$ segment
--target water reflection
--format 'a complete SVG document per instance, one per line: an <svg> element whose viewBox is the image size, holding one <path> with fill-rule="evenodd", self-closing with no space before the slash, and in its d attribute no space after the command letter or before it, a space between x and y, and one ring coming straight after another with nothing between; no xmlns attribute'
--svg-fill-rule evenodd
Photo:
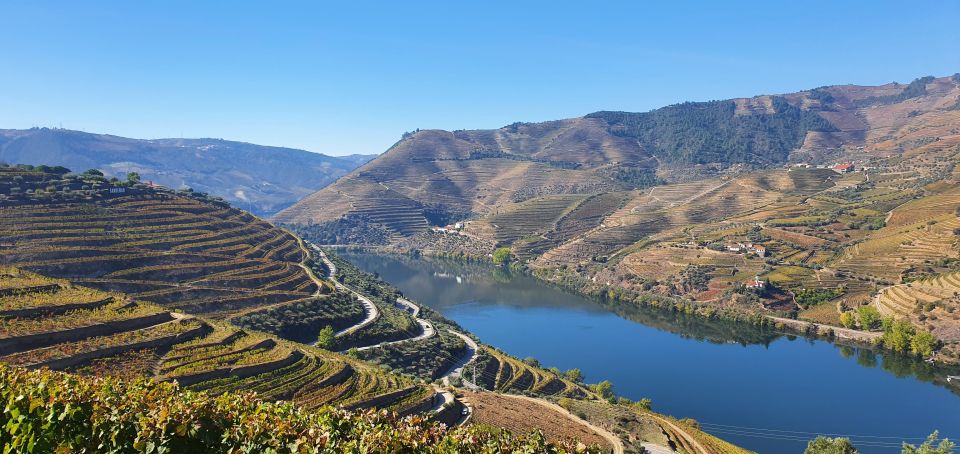
<svg viewBox="0 0 960 454"><path fill-rule="evenodd" d="M960 375L959 371L857 345L839 345L776 332L744 323L706 319L668 310L591 300L547 285L531 277L482 264L464 264L457 261L351 253L345 257L367 271L376 272L412 298L435 309L477 334L482 340L518 357L536 356L544 365L562 369L581 368L589 381L611 380L619 394L632 399L652 397L655 409L678 417L691 416L705 423L825 433L923 437L936 428L949 437L960 437L960 403L958 386L946 384L946 375ZM731 441L759 452L802 452L806 443L724 434ZM862 453L898 452L863 446Z"/></svg>

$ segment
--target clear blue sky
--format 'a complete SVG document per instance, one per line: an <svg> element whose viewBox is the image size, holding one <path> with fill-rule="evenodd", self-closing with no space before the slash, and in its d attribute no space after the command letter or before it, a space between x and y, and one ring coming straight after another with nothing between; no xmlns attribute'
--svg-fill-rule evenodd
<svg viewBox="0 0 960 454"><path fill-rule="evenodd" d="M597 110L644 111L671 103L794 91L828 84L906 82L921 75L947 75L960 71L960 5L959 1L689 2L671 2L443 1L434 3L353 1L323 4L319 2L73 1L0 1L0 128L55 126L141 138L178 137L214 137L301 148L330 154L381 153L406 131L418 128L492 128L518 121L537 121L578 116Z"/></svg>

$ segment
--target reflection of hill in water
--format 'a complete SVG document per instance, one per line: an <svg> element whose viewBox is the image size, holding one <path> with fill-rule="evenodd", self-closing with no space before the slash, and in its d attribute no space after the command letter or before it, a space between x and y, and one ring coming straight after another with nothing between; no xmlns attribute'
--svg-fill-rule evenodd
<svg viewBox="0 0 960 454"><path fill-rule="evenodd" d="M390 282L411 292L409 296L416 298L413 292L430 296L430 300L422 301L435 308L451 307L466 301L480 301L486 304L504 304L519 307L539 307L570 308L593 311L608 311L624 319L690 339L717 344L762 345L767 346L781 337L795 339L799 336L779 333L747 323L718 319L707 319L670 310L615 302L603 302L557 288L535 278L483 263L467 263L451 259L418 257L351 252L343 253L344 257L367 271L383 273L388 282L400 275L405 276L405 282ZM864 367L872 368L879 367L899 378L914 377L946 387L960 396L960 384L946 383L947 375L960 376L960 367L935 365L910 357L860 346L835 345L841 355Z"/></svg>
<svg viewBox="0 0 960 454"><path fill-rule="evenodd" d="M745 323L719 319L708 319L663 309L619 303L599 303L620 317L660 330L668 332L687 338L719 344L736 343L744 346L754 344L767 345L783 335Z"/></svg>

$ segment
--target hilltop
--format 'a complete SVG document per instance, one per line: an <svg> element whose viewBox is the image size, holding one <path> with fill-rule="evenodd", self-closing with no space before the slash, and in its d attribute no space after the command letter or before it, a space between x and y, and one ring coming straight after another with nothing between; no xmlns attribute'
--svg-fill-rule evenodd
<svg viewBox="0 0 960 454"><path fill-rule="evenodd" d="M144 140L60 129L35 128L27 130L0 130L0 162L39 165L62 166L77 170L100 169L108 176L124 178L127 173L136 172L146 181L173 188L187 187L223 198L258 215L270 215L292 204L301 198L332 182L374 157L365 155L334 157L291 148L274 147L217 139L164 139Z"/></svg>
<svg viewBox="0 0 960 454"><path fill-rule="evenodd" d="M275 216L308 238L323 243L380 245L396 251L490 258L496 248L506 248L516 264L546 279L592 295L639 304L667 305L707 316L755 320L758 314L780 327L863 342L880 342L895 351L950 362L960 361L960 321L957 314L960 183L955 165L960 152L960 75L875 86L837 85L781 95L673 105L645 113L597 112L581 118L534 124L517 124L489 131L420 131L411 133L378 158Z"/></svg>

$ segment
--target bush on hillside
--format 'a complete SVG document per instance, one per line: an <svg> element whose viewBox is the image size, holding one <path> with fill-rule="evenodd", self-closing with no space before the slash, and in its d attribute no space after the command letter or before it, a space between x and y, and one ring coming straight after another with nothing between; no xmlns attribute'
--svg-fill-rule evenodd
<svg viewBox="0 0 960 454"><path fill-rule="evenodd" d="M513 435L505 431L477 426L447 430L443 426L415 417L399 418L386 412L350 412L329 407L306 411L292 404L263 402L253 394L224 394L216 397L182 390L175 384L153 382L148 380L124 381L108 378L84 378L58 372L32 371L0 365L0 398L4 406L0 424L0 442L5 452L69 453L73 452L220 453L235 452L324 453L356 452L427 453L455 452L468 453L531 452L561 453L576 451L575 446L548 444L541 433ZM595 447L585 452L602 452Z"/></svg>

